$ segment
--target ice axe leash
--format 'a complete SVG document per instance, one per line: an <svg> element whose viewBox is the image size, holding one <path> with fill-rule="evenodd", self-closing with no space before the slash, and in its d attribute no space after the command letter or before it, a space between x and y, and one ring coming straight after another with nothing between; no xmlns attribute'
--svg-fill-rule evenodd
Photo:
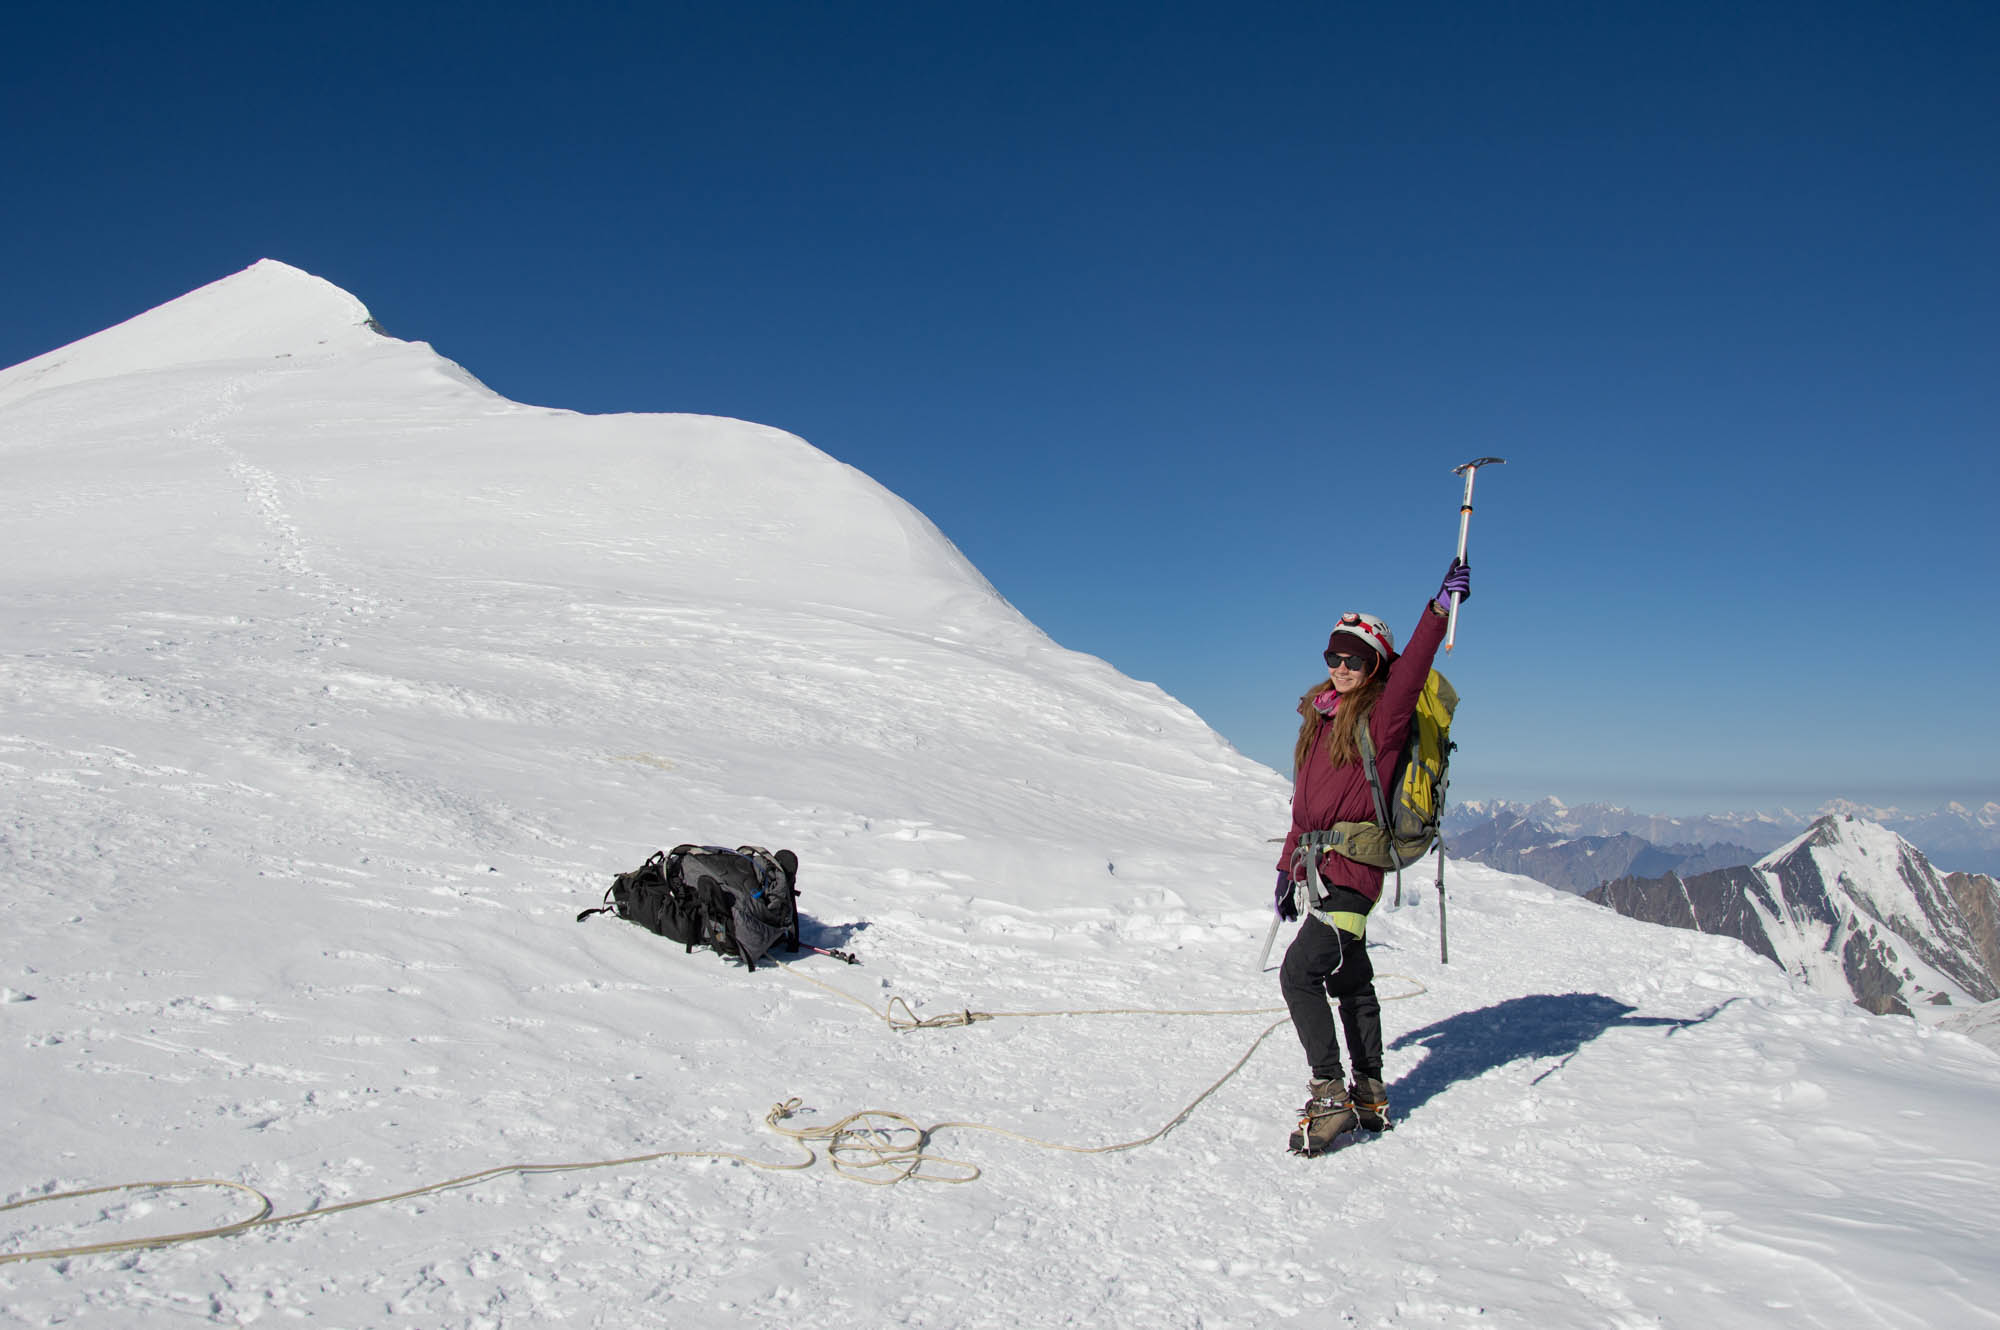
<svg viewBox="0 0 2000 1330"><path fill-rule="evenodd" d="M1461 518L1457 546L1457 559L1462 562L1466 559L1469 522L1473 510L1472 497L1476 472L1482 466L1504 464L1506 459L1488 456L1476 459L1454 468L1454 474L1464 475L1464 489L1460 513ZM1449 652L1454 646L1456 622L1460 600L1458 593L1454 592L1451 597L1447 631L1443 648Z"/></svg>

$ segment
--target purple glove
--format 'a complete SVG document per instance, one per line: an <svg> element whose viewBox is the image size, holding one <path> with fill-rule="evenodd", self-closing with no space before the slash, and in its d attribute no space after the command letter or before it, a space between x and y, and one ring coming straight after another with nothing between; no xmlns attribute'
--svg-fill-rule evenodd
<svg viewBox="0 0 2000 1330"><path fill-rule="evenodd" d="M1289 873L1282 869L1277 872L1277 881L1274 896L1274 909L1279 918L1288 921L1296 919L1298 914L1293 888L1293 883Z"/></svg>
<svg viewBox="0 0 2000 1330"><path fill-rule="evenodd" d="M1455 557L1433 602L1441 613L1449 613L1454 593L1461 604L1468 600L1470 593L1469 586L1470 580L1469 565Z"/></svg>

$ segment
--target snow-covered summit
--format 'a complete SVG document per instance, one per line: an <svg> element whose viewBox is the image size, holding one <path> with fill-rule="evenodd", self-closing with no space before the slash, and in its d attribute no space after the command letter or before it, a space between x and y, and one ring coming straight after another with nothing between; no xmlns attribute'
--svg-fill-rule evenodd
<svg viewBox="0 0 2000 1330"><path fill-rule="evenodd" d="M278 261L265 258L242 271L202 287L112 327L0 372L0 403L53 387L216 361L262 361L285 357L334 354L360 346L381 334L372 330L370 313L360 301L334 284Z"/></svg>
<svg viewBox="0 0 2000 1330"><path fill-rule="evenodd" d="M64 499L41 502L31 482L12 497L27 547L54 551L76 538L57 531L77 501L100 505L84 568L142 577L214 556L219 541L254 542L282 506L291 539L320 542L321 557L385 558L445 575L472 571L656 589L771 605L811 604L922 621L941 636L992 634L1047 645L923 515L868 477L786 432L745 422L693 415L587 415L508 402L424 342L404 341L373 331L366 305L338 287L283 263L266 260L90 337L0 372L0 407L13 407L0 455L55 452L46 479L61 486L60 468L76 468ZM125 480L147 479L204 490L212 518L174 523L177 502L147 519L161 497ZM260 495L251 506L224 497L248 484Z"/></svg>
<svg viewBox="0 0 2000 1330"><path fill-rule="evenodd" d="M357 794L389 808L428 796L467 809L541 807L538 835L565 842L583 831L564 789L603 787L585 817L608 850L584 856L602 871L652 840L807 837L830 825L981 825L985 867L1055 854L1071 867L989 876L980 891L1029 902L1138 889L1146 861L1262 863L1283 820L1281 785L1162 691L1053 643L1006 602L927 518L871 478L782 430L694 414L587 416L498 398L427 346L370 332L363 302L297 269L266 262L0 376L13 386L73 375L62 387L0 398L0 514L17 554L0 566L0 610L23 660L7 679L31 744L84 753L103 743L174 768L239 767L256 752L287 801L329 810L309 839L346 840ZM479 758L406 784L449 733ZM798 829L738 817L744 800L814 811ZM122 701L75 715L54 699L108 693ZM374 752L373 777L353 788L353 752ZM1215 872L1209 905L1231 898L1230 874Z"/></svg>

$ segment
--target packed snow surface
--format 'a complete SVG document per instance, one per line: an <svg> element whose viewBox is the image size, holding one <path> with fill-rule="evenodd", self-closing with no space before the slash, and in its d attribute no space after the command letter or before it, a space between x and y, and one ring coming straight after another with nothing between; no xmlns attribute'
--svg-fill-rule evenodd
<svg viewBox="0 0 2000 1330"><path fill-rule="evenodd" d="M0 376L0 1197L9 1203L120 1183L218 1179L268 1197L277 1217L330 1212L177 1246L0 1263L0 1324L148 1325L2000 1327L2000 1057L1962 1038L1795 988L1737 943L1626 920L1564 893L1476 866L1448 867L1441 919L1433 865L1376 913L1372 934L1399 1127L1317 1161L1283 1151L1306 1069L1277 1003L1274 971L1257 973L1286 788L1167 695L1052 643L996 594L922 515L843 464L776 430L696 416L590 417L503 401L424 346L368 331L359 301L271 262ZM792 847L801 857L806 941L860 954L753 972L604 916L576 922L614 873L682 840ZM249 1191L121 1190L0 1211L0 1256L226 1226L257 1212ZM773 1105L796 1099L786 1130L824 1128L866 1108L936 1125L914 1175L896 1185L860 1186L765 1124ZM901 1002L919 1017L1110 1008L1150 1013L992 1019L902 1032L872 1014ZM337 1213L332 1208L520 1164L602 1164L482 1179ZM1468 709L1481 699L1476 656L1459 665Z"/></svg>

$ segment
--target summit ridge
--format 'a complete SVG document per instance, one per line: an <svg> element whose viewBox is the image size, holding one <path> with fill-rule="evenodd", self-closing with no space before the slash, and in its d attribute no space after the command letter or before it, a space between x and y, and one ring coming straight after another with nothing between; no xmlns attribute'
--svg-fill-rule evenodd
<svg viewBox="0 0 2000 1330"><path fill-rule="evenodd" d="M283 262L266 257L239 272L203 286L96 333L0 371L0 403L53 388L210 362L264 361L351 349L382 336L362 301L332 283Z"/></svg>

